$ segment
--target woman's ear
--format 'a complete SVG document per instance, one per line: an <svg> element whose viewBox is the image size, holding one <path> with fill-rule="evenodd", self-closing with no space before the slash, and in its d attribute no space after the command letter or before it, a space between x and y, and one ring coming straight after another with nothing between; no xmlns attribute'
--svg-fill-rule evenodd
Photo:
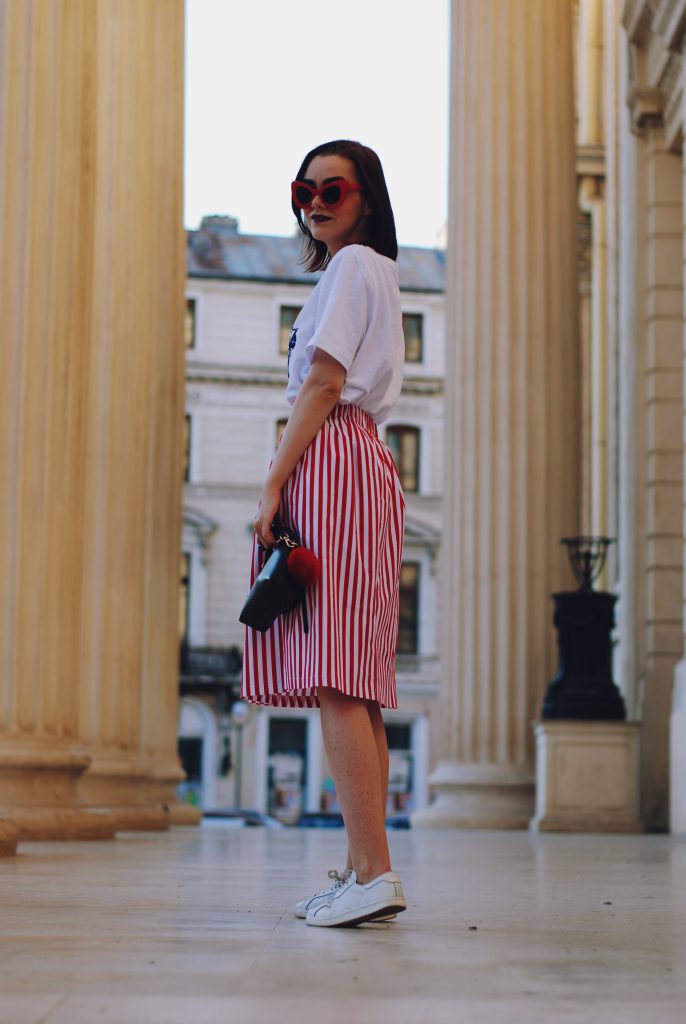
<svg viewBox="0 0 686 1024"><path fill-rule="evenodd" d="M363 216L368 216L372 215L374 211L367 201L366 203L365 201L365 206L363 212Z"/></svg>

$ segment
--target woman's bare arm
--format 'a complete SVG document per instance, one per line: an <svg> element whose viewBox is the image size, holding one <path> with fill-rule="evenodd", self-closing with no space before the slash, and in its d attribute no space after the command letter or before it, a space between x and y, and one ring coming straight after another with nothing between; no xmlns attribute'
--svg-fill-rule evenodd
<svg viewBox="0 0 686 1024"><path fill-rule="evenodd" d="M276 540L271 530L271 525L278 511L282 489L303 454L338 401L345 384L346 372L342 364L322 350L317 349L311 366L294 404L279 447L266 478L254 525L258 541L265 547L272 546Z"/></svg>

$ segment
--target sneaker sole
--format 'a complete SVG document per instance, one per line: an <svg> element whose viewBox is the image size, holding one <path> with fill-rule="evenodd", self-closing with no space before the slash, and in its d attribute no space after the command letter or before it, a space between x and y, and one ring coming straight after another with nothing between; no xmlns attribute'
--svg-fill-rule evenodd
<svg viewBox="0 0 686 1024"><path fill-rule="evenodd" d="M358 916L352 912L333 921L329 918L322 918L319 923L316 918L306 923L318 927L353 927L364 923L377 922L394 918L397 914L406 910L406 902L386 904L374 910L369 910L360 916Z"/></svg>
<svg viewBox="0 0 686 1024"><path fill-rule="evenodd" d="M397 912L394 911L382 917L376 919L379 923L384 922L389 922L395 920L397 916ZM302 913L295 911L294 916L299 919L306 919L308 912Z"/></svg>

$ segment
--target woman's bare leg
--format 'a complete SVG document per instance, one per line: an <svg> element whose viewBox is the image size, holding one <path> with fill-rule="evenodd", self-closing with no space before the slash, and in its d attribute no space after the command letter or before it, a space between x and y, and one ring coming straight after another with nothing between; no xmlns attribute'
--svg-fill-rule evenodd
<svg viewBox="0 0 686 1024"><path fill-rule="evenodd" d="M382 715L378 702L368 702L367 706L376 745L380 769L381 783L381 789L380 794L381 798L382 812L385 821L387 810L389 771L389 755L387 738Z"/></svg>
<svg viewBox="0 0 686 1024"><path fill-rule="evenodd" d="M368 711L378 755L380 774L382 811L385 822L387 804L389 769L389 759L387 739L382 715L378 702L370 701L365 702ZM352 869L352 859L349 845L348 847L346 865L346 869Z"/></svg>
<svg viewBox="0 0 686 1024"><path fill-rule="evenodd" d="M351 865L355 870L360 883L364 883L391 869L385 825L385 808L382 804L381 796L387 783L387 752L385 773L380 761L380 740L378 720L370 712L367 702L341 693L335 689L320 687L318 691L324 744L342 811L348 839Z"/></svg>

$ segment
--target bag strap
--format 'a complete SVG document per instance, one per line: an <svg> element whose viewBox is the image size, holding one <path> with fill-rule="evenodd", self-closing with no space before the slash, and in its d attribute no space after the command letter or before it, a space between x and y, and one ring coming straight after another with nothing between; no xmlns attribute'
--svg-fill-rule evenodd
<svg viewBox="0 0 686 1024"><path fill-rule="evenodd" d="M277 538L276 542L277 546L282 543L286 545L289 548L293 549L301 546L297 540L293 539L293 535L291 533L284 531Z"/></svg>
<svg viewBox="0 0 686 1024"><path fill-rule="evenodd" d="M294 549L301 546L300 541L295 532L283 526L279 523L275 522L272 527L278 535L277 540L277 545L284 544L287 548ZM307 588L304 586L300 603L304 634L308 634L309 628L307 609Z"/></svg>
<svg viewBox="0 0 686 1024"><path fill-rule="evenodd" d="M308 627L307 604L307 588L304 587L302 596L301 601L301 612L303 623L303 630L306 635L309 631Z"/></svg>

